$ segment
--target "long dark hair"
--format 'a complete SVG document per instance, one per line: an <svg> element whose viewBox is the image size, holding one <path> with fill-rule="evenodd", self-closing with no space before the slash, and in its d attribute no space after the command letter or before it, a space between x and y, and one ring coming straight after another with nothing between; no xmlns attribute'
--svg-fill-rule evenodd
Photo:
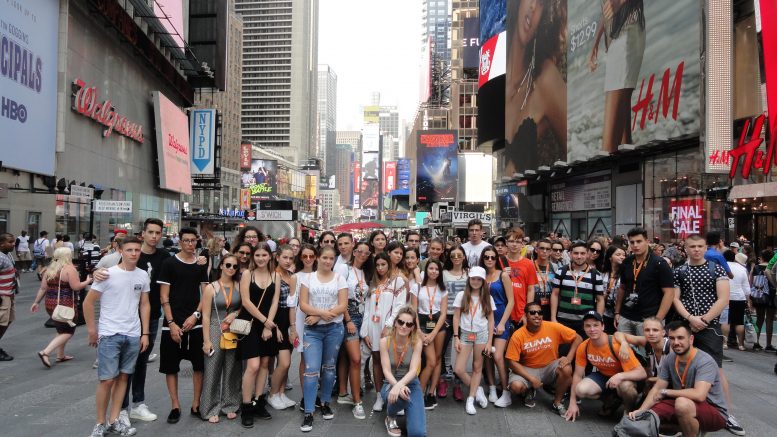
<svg viewBox="0 0 777 437"><path fill-rule="evenodd" d="M436 281L436 286L441 290L446 290L445 283L443 279L443 264L438 260L433 259L429 259L426 264L424 271L424 275L421 286L428 286L429 280L430 282L428 271L430 265L432 264L437 265L439 272L438 277Z"/></svg>
<svg viewBox="0 0 777 437"><path fill-rule="evenodd" d="M456 245L447 252L447 256L445 257L444 270L452 270L453 266L452 260L450 255L455 251L459 250L463 254L463 258L462 269L465 271L469 269L469 267L466 252L461 245Z"/></svg>
<svg viewBox="0 0 777 437"><path fill-rule="evenodd" d="M543 10L534 40L529 42L530 48L525 50L523 64L527 66L531 63L533 57L536 66L542 66L545 60L551 59L561 72L566 71L564 57L561 48L565 45L566 36L567 2L555 1L543 2ZM519 15L518 10L522 0L508 1L507 22L507 29L513 29L515 33L519 27ZM535 67L533 75L536 80L543 69ZM512 41L514 37L511 33L508 37L508 41ZM536 53L532 46L536 42Z"/></svg>
<svg viewBox="0 0 777 437"><path fill-rule="evenodd" d="M400 262L396 267L401 271L404 271L403 267L404 259L406 252L406 250L403 244L397 241L393 241L388 243L384 250L385 253L390 254L394 250L398 248L402 250L402 258Z"/></svg>
<svg viewBox="0 0 777 437"><path fill-rule="evenodd" d="M314 256L314 261L312 266L312 270L315 271L317 270L317 260L319 253L316 247L309 243L303 243L300 248L299 253L295 259L295 272L300 272L304 270L304 265L301 258L304 250L309 250L313 252Z"/></svg>
<svg viewBox="0 0 777 437"><path fill-rule="evenodd" d="M374 266L374 261L372 256L368 256L366 261L362 264L361 269L364 274L364 279L366 283L370 283L373 277L375 269ZM353 248L354 252L361 246L364 246L371 253L371 248L368 242L363 240L356 243ZM355 259L355 255L351 257L351 261L347 264L352 267Z"/></svg>
<svg viewBox="0 0 777 437"><path fill-rule="evenodd" d="M379 279L379 275L377 271L377 261L382 260L386 261L388 265L388 269L384 278L390 279L392 277L396 274L396 267L392 263L388 253L384 251L385 252L380 252L375 255L374 259L376 266L376 270L371 282L371 286L377 286Z"/></svg>
<svg viewBox="0 0 777 437"><path fill-rule="evenodd" d="M237 267L234 272L230 279L233 281L239 281L239 275L240 267L239 262L237 256L230 254L223 257L222 257L220 262L217 268L218 268L219 272L219 277L215 280L219 280L221 276L221 269L226 260L230 259L234 259L234 260L237 265Z"/></svg>
<svg viewBox="0 0 777 437"><path fill-rule="evenodd" d="M369 235L368 239L369 245L370 243L372 253L374 254L376 253L373 241L377 235L383 235L383 237L387 240L387 244L388 244L388 240L385 234L382 230L375 230ZM385 252L386 248L384 248Z"/></svg>
<svg viewBox="0 0 777 437"><path fill-rule="evenodd" d="M250 270L254 270L257 268L255 264L254 257L257 251L261 250L266 251L269 255L269 259L267 267L269 273L272 274L273 271L275 271L275 265L274 254L269 245L265 242L260 242L262 243L258 243L254 251L252 252L250 264Z"/></svg>
<svg viewBox="0 0 777 437"><path fill-rule="evenodd" d="M605 253L603 264L603 268L601 270L602 273L613 274L612 267L612 257L617 250L621 250L626 251L621 247L613 244L608 247ZM620 272L614 272L619 276Z"/></svg>
<svg viewBox="0 0 777 437"><path fill-rule="evenodd" d="M497 271L501 271L499 262L501 257L494 246L486 246L481 252L478 265L488 272L488 268L485 265L484 260L484 256L487 251L492 252L496 258L494 268Z"/></svg>
<svg viewBox="0 0 777 437"><path fill-rule="evenodd" d="M334 240L335 240L335 244L333 246L335 249L335 253L337 257L339 254L337 248L337 242L336 244L337 239L336 236L333 231L328 230L323 232L322 232L318 240L317 249L320 251L322 247L322 242L325 236L330 235L331 235Z"/></svg>

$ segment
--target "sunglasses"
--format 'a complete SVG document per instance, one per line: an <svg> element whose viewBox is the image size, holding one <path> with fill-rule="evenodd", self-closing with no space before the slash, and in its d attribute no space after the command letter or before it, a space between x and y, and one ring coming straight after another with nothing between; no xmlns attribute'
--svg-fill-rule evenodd
<svg viewBox="0 0 777 437"><path fill-rule="evenodd" d="M589 248L589 251L593 253L601 253L602 250L600 249Z"/></svg>
<svg viewBox="0 0 777 437"><path fill-rule="evenodd" d="M530 315L541 315L542 313L542 311L540 310L531 310L526 312Z"/></svg>
<svg viewBox="0 0 777 437"><path fill-rule="evenodd" d="M396 322L399 327L403 327L412 328L415 326L415 323L411 321L409 322L404 321L398 318Z"/></svg>
<svg viewBox="0 0 777 437"><path fill-rule="evenodd" d="M249 256L250 254L250 252L242 251L238 251L238 254L242 256Z"/></svg>
<svg viewBox="0 0 777 437"><path fill-rule="evenodd" d="M483 258L483 260L496 260L497 258L496 256L492 255L484 255Z"/></svg>
<svg viewBox="0 0 777 437"><path fill-rule="evenodd" d="M228 269L236 268L240 266L237 264L228 263L224 263L224 267Z"/></svg>
<svg viewBox="0 0 777 437"><path fill-rule="evenodd" d="M315 255L311 254L304 254L306 255L301 255L301 259L315 259Z"/></svg>
<svg viewBox="0 0 777 437"><path fill-rule="evenodd" d="M551 250L554 252L560 253L563 252L563 249L556 248Z"/></svg>
<svg viewBox="0 0 777 437"><path fill-rule="evenodd" d="M325 244L334 244L335 242L335 240L323 240L322 243Z"/></svg>
<svg viewBox="0 0 777 437"><path fill-rule="evenodd" d="M464 256L464 255L457 253L453 254L451 254L450 257L452 259L456 259L463 258Z"/></svg>

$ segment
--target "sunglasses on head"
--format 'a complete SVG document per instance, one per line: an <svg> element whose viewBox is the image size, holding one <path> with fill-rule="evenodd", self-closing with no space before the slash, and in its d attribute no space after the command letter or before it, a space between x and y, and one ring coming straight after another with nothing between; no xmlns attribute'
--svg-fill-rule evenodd
<svg viewBox="0 0 777 437"><path fill-rule="evenodd" d="M415 326L415 323L411 321L409 322L404 321L398 318L396 322L399 327L403 327L412 328Z"/></svg>
<svg viewBox="0 0 777 437"><path fill-rule="evenodd" d="M526 312L530 315L541 315L542 313L542 311L540 310L530 310Z"/></svg>
<svg viewBox="0 0 777 437"><path fill-rule="evenodd" d="M239 267L239 265L237 264L227 263L225 263L223 264L225 268L230 269Z"/></svg>

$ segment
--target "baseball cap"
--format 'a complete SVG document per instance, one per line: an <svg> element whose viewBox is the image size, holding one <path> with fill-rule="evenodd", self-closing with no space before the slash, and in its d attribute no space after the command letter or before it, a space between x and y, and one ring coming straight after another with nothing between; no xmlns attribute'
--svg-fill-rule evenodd
<svg viewBox="0 0 777 437"><path fill-rule="evenodd" d="M736 249L740 248L740 244L738 242L734 241L735 242L731 242L729 246L731 248L736 248Z"/></svg>
<svg viewBox="0 0 777 437"><path fill-rule="evenodd" d="M584 315L583 320L584 321L588 319L594 319L600 322L603 322L603 316L597 312L592 310L588 312Z"/></svg>
<svg viewBox="0 0 777 437"><path fill-rule="evenodd" d="M470 268L468 276L471 278L476 277L478 277L484 280L486 279L486 273L485 269L479 266L475 266L475 267Z"/></svg>

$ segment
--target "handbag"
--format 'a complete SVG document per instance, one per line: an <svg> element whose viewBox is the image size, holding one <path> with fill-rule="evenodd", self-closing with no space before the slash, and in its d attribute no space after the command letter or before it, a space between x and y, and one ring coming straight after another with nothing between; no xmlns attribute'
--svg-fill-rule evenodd
<svg viewBox="0 0 777 437"><path fill-rule="evenodd" d="M745 329L744 346L748 349L752 349L758 341L758 335L755 328L754 324L752 322L752 317L749 311L746 311L745 316Z"/></svg>
<svg viewBox="0 0 777 437"><path fill-rule="evenodd" d="M230 332L240 335L244 336L249 334L251 330L253 321L253 317L250 318L252 319L248 320L237 318L231 323L229 328ZM260 306L263 299L267 290L266 287L257 304L257 308ZM251 278L253 283L253 273Z"/></svg>
<svg viewBox="0 0 777 437"><path fill-rule="evenodd" d="M51 317L54 321L63 323L67 323L70 327L74 327L77 325L74 322L76 312L75 311L75 294L73 297L73 307L63 306L65 305L60 305L61 283L62 275L62 271L60 270L58 285L57 300L57 304L53 310Z"/></svg>
<svg viewBox="0 0 777 437"><path fill-rule="evenodd" d="M216 314L217 320L221 334L219 341L219 346L221 350L229 350L237 348L237 343L238 339L237 334L231 332L224 332L221 327L222 323L219 315L214 292L213 299L213 310ZM250 326L249 329L250 332Z"/></svg>
<svg viewBox="0 0 777 437"><path fill-rule="evenodd" d="M656 413L651 410L645 410L633 420L624 415L620 422L613 427L612 436L615 437L659 437L660 420Z"/></svg>

